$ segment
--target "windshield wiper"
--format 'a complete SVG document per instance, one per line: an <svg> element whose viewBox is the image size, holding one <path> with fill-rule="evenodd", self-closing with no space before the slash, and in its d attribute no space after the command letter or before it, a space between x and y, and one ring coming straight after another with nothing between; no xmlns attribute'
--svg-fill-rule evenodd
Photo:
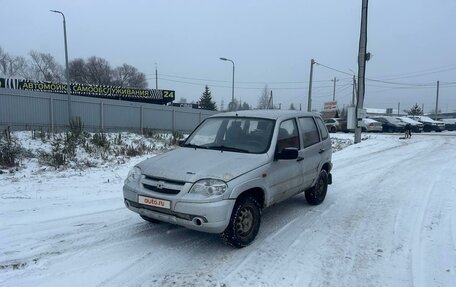
<svg viewBox="0 0 456 287"><path fill-rule="evenodd" d="M197 145L195 144L188 143L181 146L186 147L195 148L195 149L197 148L206 149L209 147Z"/></svg>
<svg viewBox="0 0 456 287"><path fill-rule="evenodd" d="M249 151L245 149L242 149L234 147L227 146L221 145L217 146L209 146L206 148L212 149L224 151L229 151L238 152L249 153Z"/></svg>

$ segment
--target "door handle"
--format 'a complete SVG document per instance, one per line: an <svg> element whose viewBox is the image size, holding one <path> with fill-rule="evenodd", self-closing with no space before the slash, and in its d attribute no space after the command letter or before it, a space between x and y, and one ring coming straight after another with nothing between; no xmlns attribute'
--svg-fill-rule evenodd
<svg viewBox="0 0 456 287"><path fill-rule="evenodd" d="M304 160L304 157L298 157L297 160L297 162L301 162L300 161Z"/></svg>
<svg viewBox="0 0 456 287"><path fill-rule="evenodd" d="M320 154L326 151L324 150L326 149L320 149L319 152Z"/></svg>

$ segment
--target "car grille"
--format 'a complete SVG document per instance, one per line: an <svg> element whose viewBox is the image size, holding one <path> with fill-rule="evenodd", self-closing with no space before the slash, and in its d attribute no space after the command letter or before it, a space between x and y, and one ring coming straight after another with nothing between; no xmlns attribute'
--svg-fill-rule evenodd
<svg viewBox="0 0 456 287"><path fill-rule="evenodd" d="M185 185L185 182L181 181L172 180L159 178L150 176L145 176L141 183L145 189L158 193L175 195L179 193L184 185Z"/></svg>
<svg viewBox="0 0 456 287"><path fill-rule="evenodd" d="M174 189L166 188L158 186L151 185L143 183L143 186L144 188L155 192L167 194L177 194L181 191L178 189Z"/></svg>

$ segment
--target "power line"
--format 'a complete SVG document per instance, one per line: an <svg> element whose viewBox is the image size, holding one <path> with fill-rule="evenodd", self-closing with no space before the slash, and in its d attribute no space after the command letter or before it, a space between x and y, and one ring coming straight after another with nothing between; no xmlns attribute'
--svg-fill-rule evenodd
<svg viewBox="0 0 456 287"><path fill-rule="evenodd" d="M452 65L447 65L439 67L428 69L423 70L415 72L411 72L407 73L388 76L379 76L377 77L383 80L391 80L403 78L420 77L418 76L433 74L454 70L456 69L456 64L450 64ZM383 78L383 77L387 77L388 78Z"/></svg>
<svg viewBox="0 0 456 287"><path fill-rule="evenodd" d="M308 81L282 81L274 82L254 81L236 81L236 83L247 84L266 84L264 83L271 84L307 84L310 82ZM158 74L159 76L163 76L165 77L183 79L190 80L203 81L214 82L227 83L231 83L231 81L223 80L218 80L202 78L198 78L182 76L165 74ZM313 81L316 82L326 82L329 80L320 80L318 81ZM146 74L146 76L155 76L155 74Z"/></svg>
<svg viewBox="0 0 456 287"><path fill-rule="evenodd" d="M185 84L199 86L204 86L207 84L203 83L198 83L185 81L175 80L159 77L159 80L161 80L180 83ZM281 88L275 87L268 87L268 89L277 90L305 90L308 88L306 87L279 87ZM265 88L263 87L240 87L238 86L234 88L236 89L255 90L262 90ZM228 88L232 88L231 86L215 85L210 84L209 87ZM324 88L333 86L331 85L325 85L323 86L318 86L314 88ZM156 78L149 77L146 79L154 79Z"/></svg>
<svg viewBox="0 0 456 287"><path fill-rule="evenodd" d="M346 72L330 67L317 62L315 62L317 65L322 66L328 69L339 72L340 73L345 74L351 76L353 76L353 74Z"/></svg>
<svg viewBox="0 0 456 287"><path fill-rule="evenodd" d="M364 78L369 81L378 82L393 85L412 86L421 86L426 87L424 86L431 87L429 86L435 87L435 82L423 83L411 83L395 82L382 80L369 78ZM316 64L324 67L331 70L336 71L340 73L349 75L353 76L353 75L347 72L342 71L338 69L327 66L320 63L316 62ZM456 83L456 82L445 82L445 84L452 84ZM450 70L456 69L456 66L455 68L447 69Z"/></svg>

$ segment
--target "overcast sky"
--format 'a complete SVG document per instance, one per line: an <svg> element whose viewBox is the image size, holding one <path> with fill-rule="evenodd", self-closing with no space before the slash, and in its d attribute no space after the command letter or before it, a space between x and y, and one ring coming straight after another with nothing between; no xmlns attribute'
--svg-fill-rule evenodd
<svg viewBox="0 0 456 287"><path fill-rule="evenodd" d="M43 0L39 1L2 0L0 12L0 45L8 54L25 56L32 50L49 53L64 65L63 29L61 15L49 12L49 9L61 10L66 16L69 58L103 57L114 67L126 63L134 66L147 75L150 88L155 88L155 62L159 73L158 88L176 90L176 99L185 98L189 101L197 101L207 83L218 106L223 100L226 107L231 98L232 64L218 59L223 56L235 61L235 97L255 106L266 83L273 92L275 103L287 109L292 102L296 106L307 107L307 99L310 61L313 57L318 63L351 74L350 69L356 72L360 26L361 0L333 0L259 1L241 0L219 1L214 0L112 1L86 0L71 1ZM456 26L456 0L370 0L369 5L368 28L368 49L373 55L367 66L366 77L387 82L366 81L365 108L397 108L399 101L403 110L416 103L424 105L426 113L435 108L436 81L440 79L440 107L442 111L456 111L456 39L454 30ZM336 96L339 106L350 104L352 93L351 76L317 65L314 70L313 108L320 110L324 102L332 100L333 86L332 78L337 77Z"/></svg>

